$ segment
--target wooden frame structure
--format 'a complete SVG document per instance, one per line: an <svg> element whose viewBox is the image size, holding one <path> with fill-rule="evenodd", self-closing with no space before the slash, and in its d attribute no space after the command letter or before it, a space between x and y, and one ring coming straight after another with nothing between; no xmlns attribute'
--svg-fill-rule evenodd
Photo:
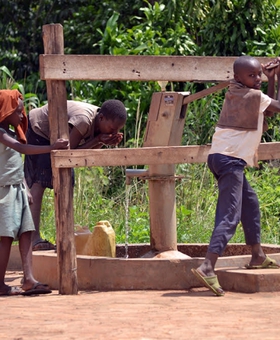
<svg viewBox="0 0 280 340"><path fill-rule="evenodd" d="M218 82L216 86L189 96L185 100L184 105L226 87L232 76L232 64L236 57L197 57L165 56L118 56L84 55L64 55L64 48L63 27L59 24L43 25L44 54L40 56L40 78L46 80L49 109L50 133L50 139L52 143L58 138L69 138L67 118L67 99L65 81L73 79L78 80L104 80L161 81ZM147 147L126 149L70 150L63 150L53 151L51 155L52 160L57 238L59 294L77 294L77 267L74 237L73 192L71 181L71 168L89 166L121 166L164 164L195 163L206 162L209 146L192 146ZM260 144L259 153L259 159L275 159L280 158L280 143ZM268 62L272 58L256 58L263 62Z"/></svg>

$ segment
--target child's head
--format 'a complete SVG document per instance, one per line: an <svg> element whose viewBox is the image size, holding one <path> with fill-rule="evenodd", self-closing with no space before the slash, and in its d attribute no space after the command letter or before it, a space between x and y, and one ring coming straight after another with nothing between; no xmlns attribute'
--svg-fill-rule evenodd
<svg viewBox="0 0 280 340"><path fill-rule="evenodd" d="M118 132L125 124L127 117L127 113L124 105L121 101L117 100L106 100L102 105L99 111L98 116L98 129L100 133L107 134L113 134Z"/></svg>
<svg viewBox="0 0 280 340"><path fill-rule="evenodd" d="M24 108L24 105L22 99L19 98L18 101L18 105L14 111L5 118L5 120L7 123L15 128L16 128L20 125L22 120L24 116L23 112Z"/></svg>
<svg viewBox="0 0 280 340"><path fill-rule="evenodd" d="M27 143L26 142L25 134L27 129L27 119L23 103L23 98L20 92L16 90L0 90L0 123L4 124L9 126L10 125L14 126L18 137L18 140L23 143Z"/></svg>
<svg viewBox="0 0 280 340"><path fill-rule="evenodd" d="M258 89L262 88L261 87L262 79L261 81L262 71L262 67L259 61L253 57L249 56L242 56L235 60L233 66L234 78L237 82L241 83L249 88Z"/></svg>

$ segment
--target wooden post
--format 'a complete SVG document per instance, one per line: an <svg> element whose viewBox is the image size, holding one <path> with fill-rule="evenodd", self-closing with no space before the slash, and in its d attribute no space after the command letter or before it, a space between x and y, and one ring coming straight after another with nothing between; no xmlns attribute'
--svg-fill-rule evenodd
<svg viewBox="0 0 280 340"><path fill-rule="evenodd" d="M56 235L58 263L59 294L77 294L78 290L77 279L77 266L76 253L74 239L73 193L71 174L71 168L59 169L52 166L53 176L53 182L55 203ZM58 138L69 138L68 120L67 113L67 101L65 81L59 80L46 80L49 112L50 138L51 143L55 142ZM59 24L43 25L44 54L64 54L64 46L63 27Z"/></svg>

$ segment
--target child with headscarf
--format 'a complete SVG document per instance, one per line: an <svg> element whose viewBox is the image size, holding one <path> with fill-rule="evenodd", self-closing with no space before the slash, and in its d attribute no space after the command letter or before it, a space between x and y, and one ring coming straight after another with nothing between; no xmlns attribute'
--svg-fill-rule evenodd
<svg viewBox="0 0 280 340"><path fill-rule="evenodd" d="M29 205L29 199L24 179L23 163L21 154L35 154L50 153L51 150L68 148L69 140L61 139L57 140L54 144L46 146L36 146L27 144L25 136L28 124L23 102L23 98L19 91L15 90L0 90L0 214L1 218L0 231L0 296L44 294L51 293L48 285L38 282L34 277L32 271L32 233L35 229ZM13 287L5 284L5 275L11 251L12 242L19 240L19 247L22 263L23 274L22 287Z"/></svg>

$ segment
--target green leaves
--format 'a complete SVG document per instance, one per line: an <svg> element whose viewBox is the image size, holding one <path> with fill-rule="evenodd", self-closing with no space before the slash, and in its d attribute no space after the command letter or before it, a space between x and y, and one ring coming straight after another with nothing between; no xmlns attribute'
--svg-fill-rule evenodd
<svg viewBox="0 0 280 340"><path fill-rule="evenodd" d="M279 9L275 5L275 1L269 0L264 1L260 0L226 1L219 0L214 3L212 7L206 7L205 11L207 15L197 36L201 39L201 49L199 53L209 55L230 55L255 54L252 50L257 42L264 42L266 45L273 42L270 39L270 32L275 26L279 26ZM259 50L257 55L267 55L267 50L264 45L261 51ZM276 50L270 52L277 55ZM279 34L277 41L279 41Z"/></svg>
<svg viewBox="0 0 280 340"><path fill-rule="evenodd" d="M16 82L15 81L11 73L6 66L1 66L0 69L0 89L10 89L14 90L15 89L22 93L22 94L24 98L24 105L27 112L33 108L34 108L38 107L40 103L39 99L36 94L32 93L25 93L25 89L23 84Z"/></svg>

